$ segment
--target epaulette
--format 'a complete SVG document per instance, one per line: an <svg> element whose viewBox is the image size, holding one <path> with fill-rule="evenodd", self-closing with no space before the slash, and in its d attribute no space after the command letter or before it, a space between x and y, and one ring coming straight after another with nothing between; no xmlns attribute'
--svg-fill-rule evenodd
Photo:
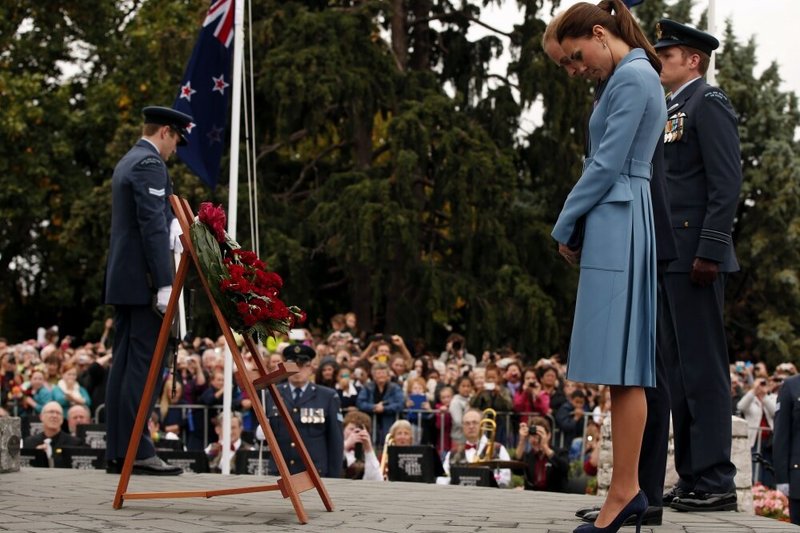
<svg viewBox="0 0 800 533"><path fill-rule="evenodd" d="M160 157L154 156L148 156L137 163L134 168L139 169L143 169L158 168L163 166L163 162Z"/></svg>
<svg viewBox="0 0 800 533"><path fill-rule="evenodd" d="M709 99L715 99L725 103L729 103L729 100L726 94L720 90L714 89L709 91L704 94L704 98Z"/></svg>

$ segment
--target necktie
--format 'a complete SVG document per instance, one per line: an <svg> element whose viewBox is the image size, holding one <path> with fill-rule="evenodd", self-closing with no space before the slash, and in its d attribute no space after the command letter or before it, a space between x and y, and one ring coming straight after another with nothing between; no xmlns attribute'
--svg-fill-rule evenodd
<svg viewBox="0 0 800 533"><path fill-rule="evenodd" d="M299 388L295 388L293 392L293 400L296 404L298 402L302 393L302 389L298 387Z"/></svg>

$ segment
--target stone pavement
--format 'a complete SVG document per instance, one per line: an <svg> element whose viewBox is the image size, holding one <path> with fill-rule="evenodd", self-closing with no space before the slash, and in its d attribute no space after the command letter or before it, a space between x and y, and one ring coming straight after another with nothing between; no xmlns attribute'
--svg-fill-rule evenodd
<svg viewBox="0 0 800 533"><path fill-rule="evenodd" d="M327 513L315 490L303 493L302 498L310 519L307 525L299 524L290 501L282 498L278 492L265 492L208 499L138 500L126 502L121 510L114 510L111 505L119 477L96 471L24 468L21 472L0 475L0 531L27 532L171 532L178 533L235 532L403 532L428 533L473 532L501 533L506 532L569 533L580 523L572 516L576 507L600 503L600 498L589 496L469 487L456 487L403 483L384 483L342 480L325 480L336 510ZM663 526L641 528L646 533L780 533L800 532L800 527L742 513L678 513L667 509ZM274 483L274 478L256 478L252 476L223 476L211 474L185 474L175 478L136 476L131 477L130 491L197 490ZM633 532L634 528L624 528L622 532Z"/></svg>

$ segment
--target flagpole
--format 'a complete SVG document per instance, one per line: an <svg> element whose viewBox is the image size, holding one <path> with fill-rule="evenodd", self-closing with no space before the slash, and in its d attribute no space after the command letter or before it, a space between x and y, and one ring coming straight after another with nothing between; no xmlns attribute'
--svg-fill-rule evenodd
<svg viewBox="0 0 800 533"><path fill-rule="evenodd" d="M708 33L716 37L716 17L715 0L708 0L707 17L707 27ZM711 85L716 85L716 74L715 59L716 53L712 51L708 71L706 77L707 83Z"/></svg>
<svg viewBox="0 0 800 533"><path fill-rule="evenodd" d="M231 137L228 214L228 233L232 239L236 239L238 189L239 146L240 136L241 105L242 85L242 64L244 36L243 32L244 10L244 0L235 0L233 71L232 87L233 91L231 122ZM232 386L232 369L233 363L230 349L226 344L224 366L224 377L222 439L222 458L220 466L223 475L230 475L231 443L231 408Z"/></svg>

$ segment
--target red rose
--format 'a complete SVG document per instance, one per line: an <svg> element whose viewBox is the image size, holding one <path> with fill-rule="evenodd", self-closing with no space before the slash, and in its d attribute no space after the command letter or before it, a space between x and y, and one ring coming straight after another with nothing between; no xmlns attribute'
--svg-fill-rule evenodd
<svg viewBox="0 0 800 533"><path fill-rule="evenodd" d="M226 238L225 229L227 224L225 212L221 206L215 207L209 202L202 202L198 214L199 221L211 228L211 229L214 234L216 239L219 243L226 243Z"/></svg>

